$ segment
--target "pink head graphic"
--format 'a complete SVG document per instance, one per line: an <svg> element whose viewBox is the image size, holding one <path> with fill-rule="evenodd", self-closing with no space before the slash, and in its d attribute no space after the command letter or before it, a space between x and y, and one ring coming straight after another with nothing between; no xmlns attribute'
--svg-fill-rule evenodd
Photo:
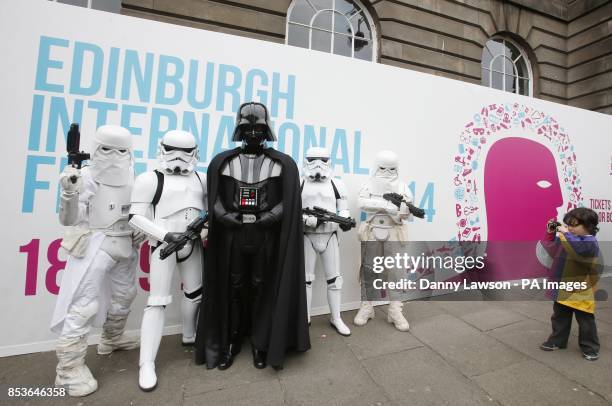
<svg viewBox="0 0 612 406"><path fill-rule="evenodd" d="M536 241L541 238L547 221L552 218L557 218L557 209L564 204L555 159L548 148L538 142L524 138L510 137L496 141L491 147L486 157L484 172L484 190L489 241Z"/></svg>
<svg viewBox="0 0 612 406"><path fill-rule="evenodd" d="M489 280L509 280L541 276L545 270L538 262L535 255L536 241L543 237L546 221L574 207L582 205L583 200L581 180L577 170L576 155L567 133L555 118L533 108L517 103L503 103L483 106L464 127L459 138L458 151L453 160L454 176L452 180L455 191L455 210L458 229L451 241L487 241L487 261L486 272L479 272L473 277ZM565 208L559 209L564 203L564 193L567 197ZM508 132L522 136L507 137ZM486 225L486 234L482 228L483 220ZM481 209L486 207L486 215Z"/></svg>

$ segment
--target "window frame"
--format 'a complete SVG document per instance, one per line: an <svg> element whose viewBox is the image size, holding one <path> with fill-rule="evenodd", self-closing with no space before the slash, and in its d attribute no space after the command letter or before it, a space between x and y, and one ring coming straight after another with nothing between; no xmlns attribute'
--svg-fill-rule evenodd
<svg viewBox="0 0 612 406"><path fill-rule="evenodd" d="M313 5L310 0L292 0L287 12L285 38L285 45L289 45L289 29L290 25L300 26L308 29L308 48L295 45L294 46L305 49L316 50L312 48L312 36L313 30L331 33L330 44L330 51L318 51L335 55L349 57L352 59L368 61L364 59L355 57L355 40L356 38L351 20L360 14L364 16L369 25L371 39L364 39L372 44L372 55L371 62L377 62L378 56L378 36L376 26L372 17L368 10L360 0L351 0L360 10L349 18L335 9L336 0L331 0L332 4L332 8L319 9ZM334 31L336 14L345 18L349 23L351 31L351 56L334 53L334 40L336 35L340 35L349 38L349 35ZM309 5L315 12L310 20L309 25L292 21L290 19L292 13L295 5L298 1L303 1ZM323 12L330 12L332 15L331 23L332 22L331 30L321 28L313 27L313 21Z"/></svg>
<svg viewBox="0 0 612 406"><path fill-rule="evenodd" d="M488 87L494 89L509 92L506 88L506 79L509 75L514 77L516 91L511 93L530 97L534 97L534 78L532 64L524 47L509 37L500 35L495 35L487 40L483 48L483 55L486 49L492 57L487 67L483 65L483 59L481 56L481 76L484 69L488 74ZM516 59L512 60L509 56L502 54L495 55L487 45L491 41L500 40L505 48L507 42L518 51L519 55ZM493 68L493 63L499 58L509 61L513 66L516 71L516 75L506 72L506 63L502 63L502 71ZM502 74L503 89L498 89L493 86L493 72ZM526 66L528 77L522 76L518 74L518 69L517 62L522 57ZM520 88L519 83L520 78L528 80L528 94L522 94L518 92Z"/></svg>

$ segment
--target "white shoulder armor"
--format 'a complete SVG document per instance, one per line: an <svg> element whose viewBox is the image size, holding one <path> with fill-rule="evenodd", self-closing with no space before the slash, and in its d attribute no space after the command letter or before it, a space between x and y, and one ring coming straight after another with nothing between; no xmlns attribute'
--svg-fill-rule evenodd
<svg viewBox="0 0 612 406"><path fill-rule="evenodd" d="M348 191L346 186L341 179L334 178L332 181L335 186L338 193L339 197L336 201L338 214L343 217L347 217L351 215L348 209Z"/></svg>
<svg viewBox="0 0 612 406"><path fill-rule="evenodd" d="M342 180L337 178L333 178L332 181L334 185L335 185L339 195L340 195L340 199L348 199L348 190L345 184Z"/></svg>
<svg viewBox="0 0 612 406"><path fill-rule="evenodd" d="M156 173L151 171L140 174L136 179L132 190L131 201L133 203L151 203L155 195L157 188L158 181Z"/></svg>
<svg viewBox="0 0 612 406"><path fill-rule="evenodd" d="M205 209L205 184L200 175L193 172L187 175L165 175L164 180L163 189L158 203L155 209L155 218L166 218L185 209L195 209L201 211Z"/></svg>

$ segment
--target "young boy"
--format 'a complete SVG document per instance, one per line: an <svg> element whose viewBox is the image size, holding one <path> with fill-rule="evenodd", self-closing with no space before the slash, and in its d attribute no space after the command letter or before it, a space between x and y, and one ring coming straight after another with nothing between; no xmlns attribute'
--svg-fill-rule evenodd
<svg viewBox="0 0 612 406"><path fill-rule="evenodd" d="M575 314L579 327L579 344L585 359L592 361L598 360L600 348L594 316L595 305L594 292L601 268L599 258L599 246L595 236L598 230L598 218L596 212L587 208L575 208L565 215L563 221L566 225L560 225L553 220L548 221L546 238L538 244L539 258L544 258L544 262L552 263L553 279L563 286L551 293L554 301L552 318L552 334L539 348L545 351L550 351L566 348L571 328L572 314Z"/></svg>

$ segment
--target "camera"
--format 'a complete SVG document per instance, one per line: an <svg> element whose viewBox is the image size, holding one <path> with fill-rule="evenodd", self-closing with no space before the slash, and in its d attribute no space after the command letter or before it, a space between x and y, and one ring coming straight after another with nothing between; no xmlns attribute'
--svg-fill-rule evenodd
<svg viewBox="0 0 612 406"><path fill-rule="evenodd" d="M550 220L547 224L547 231L550 233L555 232L559 226L560 227L562 225L561 223L555 220Z"/></svg>

